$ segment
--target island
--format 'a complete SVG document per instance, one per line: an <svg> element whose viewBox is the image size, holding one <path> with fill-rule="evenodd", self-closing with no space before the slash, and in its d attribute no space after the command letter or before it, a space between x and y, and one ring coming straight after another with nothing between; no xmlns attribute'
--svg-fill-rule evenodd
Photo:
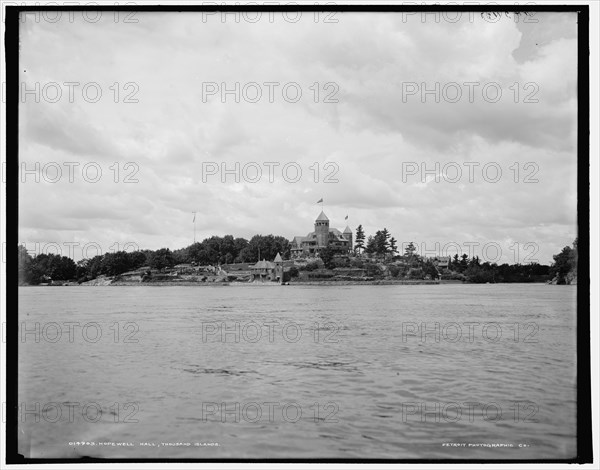
<svg viewBox="0 0 600 470"><path fill-rule="evenodd" d="M403 244L403 252L399 253L397 241L385 227L367 238L361 224L353 232L348 226L342 231L330 226L329 219L322 210L314 222L313 230L304 236L296 236L289 240L283 236L255 235L249 240L228 235L210 237L178 250L169 249L124 251L109 252L76 262L69 257L51 253L30 254L23 245L19 245L19 285L173 285L193 285L268 284L294 285L407 284L541 282L552 284L577 284L577 240L554 257L553 265L542 265L534 262L527 264L495 264L467 254L448 256L426 256L418 253L414 242Z"/></svg>

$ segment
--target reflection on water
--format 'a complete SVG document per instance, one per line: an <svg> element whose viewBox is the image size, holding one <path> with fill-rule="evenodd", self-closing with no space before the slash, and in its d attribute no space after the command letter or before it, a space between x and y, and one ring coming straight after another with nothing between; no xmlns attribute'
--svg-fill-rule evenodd
<svg viewBox="0 0 600 470"><path fill-rule="evenodd" d="M576 454L576 288L571 286L525 285L425 285L421 286L344 286L116 287L28 287L19 289L21 339L19 355L20 450L31 457L250 458L485 458L501 459L570 458Z"/></svg>

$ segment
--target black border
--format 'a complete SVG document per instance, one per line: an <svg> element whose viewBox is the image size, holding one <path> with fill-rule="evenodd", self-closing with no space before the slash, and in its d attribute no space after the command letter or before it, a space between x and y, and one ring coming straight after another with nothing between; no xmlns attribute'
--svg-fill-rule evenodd
<svg viewBox="0 0 600 470"><path fill-rule="evenodd" d="M427 463L432 464L489 463L500 464L523 463L592 463L592 427L590 351L590 290L589 249L590 237L589 210L590 99L589 86L589 5L560 5L370 5L284 5L276 7L269 5L97 5L87 8L80 6L52 6L38 5L18 6L6 5L5 19L6 83L6 126L7 144L6 185L7 267L6 271L7 353L6 369L7 377L7 402L6 464L26 464L147 463L379 463ZM578 13L578 198L578 244L579 258L577 296L577 456L572 459L380 459L369 458L361 459L327 458L319 459L176 459L121 459L101 458L59 459L26 458L18 453L18 368L18 258L17 251L11 248L18 246L18 199L19 33L19 13L27 11L119 11L160 12L258 11L383 12L510 12L518 11L569 12Z"/></svg>

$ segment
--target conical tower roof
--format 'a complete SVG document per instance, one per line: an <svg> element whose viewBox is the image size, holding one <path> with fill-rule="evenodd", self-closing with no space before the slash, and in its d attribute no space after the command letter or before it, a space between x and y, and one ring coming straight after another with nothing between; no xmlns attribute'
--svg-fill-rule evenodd
<svg viewBox="0 0 600 470"><path fill-rule="evenodd" d="M348 227L350 226L347 226L344 231L343 233L352 233L352 230Z"/></svg>
<svg viewBox="0 0 600 470"><path fill-rule="evenodd" d="M282 258L280 254L281 253L277 253L276 258L275 256L274 262L283 262Z"/></svg>
<svg viewBox="0 0 600 470"><path fill-rule="evenodd" d="M323 211L322 210L316 221L329 221L328 217L325 215Z"/></svg>

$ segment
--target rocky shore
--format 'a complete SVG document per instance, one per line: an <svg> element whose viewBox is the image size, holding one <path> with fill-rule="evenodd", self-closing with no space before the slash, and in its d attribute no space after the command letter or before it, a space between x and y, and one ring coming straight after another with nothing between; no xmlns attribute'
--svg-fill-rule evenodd
<svg viewBox="0 0 600 470"><path fill-rule="evenodd" d="M79 284L74 282L54 283L50 285L55 286L133 286L155 286L159 287L170 286L217 286L270 285L279 285L275 282L253 282L230 280L226 278L215 279L209 282L197 280L181 279L144 281L131 279L115 279L108 277L99 277L99 278ZM325 286L329 285L336 286L363 285L421 285L440 284L439 280L395 280L391 279L351 280L311 280L293 281L285 285L298 286Z"/></svg>
<svg viewBox="0 0 600 470"><path fill-rule="evenodd" d="M361 280L352 281L354 280L324 281L315 281L313 280L309 281L291 282L290 285L414 285L435 284L439 284L441 281L433 280L391 280L384 279L380 280L371 280L367 281Z"/></svg>

